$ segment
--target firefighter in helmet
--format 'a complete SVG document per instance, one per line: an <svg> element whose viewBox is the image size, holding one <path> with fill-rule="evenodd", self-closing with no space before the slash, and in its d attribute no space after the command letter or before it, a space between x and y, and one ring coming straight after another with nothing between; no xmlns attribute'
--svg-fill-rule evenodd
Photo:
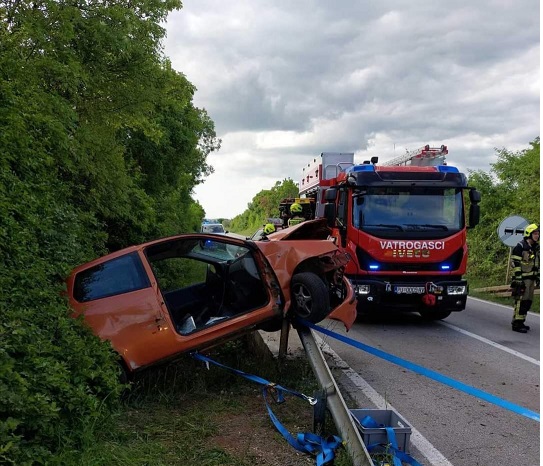
<svg viewBox="0 0 543 466"><path fill-rule="evenodd" d="M290 207L290 211L292 215L292 216L288 221L288 226L291 226L296 225L303 222L305 219L302 214L303 210L302 205L298 203L293 203Z"/></svg>
<svg viewBox="0 0 543 466"><path fill-rule="evenodd" d="M525 324L526 316L532 304L535 286L539 286L540 277L539 272L540 253L539 250L539 242L540 230L538 224L530 224L525 228L522 241L517 244L514 248L511 255L513 279L511 285L512 291L512 295L515 299L513 320L512 321L512 330L521 333L525 333L531 328Z"/></svg>
<svg viewBox="0 0 543 466"><path fill-rule="evenodd" d="M268 240L267 236L270 234L274 233L276 230L275 226L272 223L268 223L264 225L261 236L260 235L260 240Z"/></svg>

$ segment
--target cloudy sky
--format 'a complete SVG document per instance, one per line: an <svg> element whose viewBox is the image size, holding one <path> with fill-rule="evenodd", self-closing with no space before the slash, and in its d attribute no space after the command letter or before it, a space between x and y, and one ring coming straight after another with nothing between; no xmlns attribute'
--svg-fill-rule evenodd
<svg viewBox="0 0 543 466"><path fill-rule="evenodd" d="M208 157L216 172L194 191L209 218L231 218L242 213L257 193L289 177L298 182L303 167L322 152L354 152L356 164L377 155L381 162L428 144L449 146L448 163L464 170L488 170L495 159L495 148L524 149L540 132L540 11L539 0L450 0L446 1L402 0L377 1L253 0L183 0L184 7L168 17L165 51L175 69L183 73L197 88L194 105L206 109L215 123L218 137L222 139L222 148Z"/></svg>

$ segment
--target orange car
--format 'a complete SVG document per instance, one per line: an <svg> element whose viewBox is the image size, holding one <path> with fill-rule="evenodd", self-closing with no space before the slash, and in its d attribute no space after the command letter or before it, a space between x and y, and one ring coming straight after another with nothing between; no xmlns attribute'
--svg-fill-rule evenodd
<svg viewBox="0 0 543 466"><path fill-rule="evenodd" d="M248 241L230 236L203 234L187 234L165 238L118 251L75 268L67 279L68 296L76 315L82 314L97 336L111 342L115 350L121 355L126 375L190 350L203 349L255 329L278 330L286 314L298 316L315 323L328 317L342 321L349 330L356 317L356 300L350 282L342 275L349 256L341 252L328 237L329 231L324 220L313 220L271 235L264 241Z"/></svg>

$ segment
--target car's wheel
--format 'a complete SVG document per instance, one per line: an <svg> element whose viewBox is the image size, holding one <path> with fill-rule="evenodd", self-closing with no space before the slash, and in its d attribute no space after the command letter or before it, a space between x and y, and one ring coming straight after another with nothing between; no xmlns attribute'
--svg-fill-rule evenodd
<svg viewBox="0 0 543 466"><path fill-rule="evenodd" d="M295 315L310 322L315 323L319 322L325 318L330 311L330 299L328 289L322 279L315 274L310 272L304 272L293 275L291 282L291 290L292 308Z"/></svg>
<svg viewBox="0 0 543 466"><path fill-rule="evenodd" d="M451 313L451 311L436 311L427 310L423 311L419 311L420 314L424 320L428 321L439 320L447 318Z"/></svg>
<svg viewBox="0 0 543 466"><path fill-rule="evenodd" d="M121 360L117 362L118 370L119 370L118 375L119 373L118 378L119 382L123 385L127 385L128 384L132 381L132 377L125 364L124 361Z"/></svg>

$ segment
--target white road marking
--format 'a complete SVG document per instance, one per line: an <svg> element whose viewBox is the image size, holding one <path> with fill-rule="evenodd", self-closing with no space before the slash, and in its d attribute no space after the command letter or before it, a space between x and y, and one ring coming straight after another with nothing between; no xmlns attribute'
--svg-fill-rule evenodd
<svg viewBox="0 0 543 466"><path fill-rule="evenodd" d="M485 338L462 329L451 324L446 322L440 321L439 323L451 329L478 340L489 345L513 355L520 358L532 363L540 367L540 361L516 351L494 342Z"/></svg>
<svg viewBox="0 0 543 466"><path fill-rule="evenodd" d="M468 296L468 299L476 301L487 304L491 304L511 311L513 310L513 306L508 306L497 303ZM541 314L530 311L529 314L535 316L539 318Z"/></svg>
<svg viewBox="0 0 543 466"><path fill-rule="evenodd" d="M333 359L335 364L366 397L380 409L390 409L401 415L393 406L389 403L355 371L326 343L320 336L313 332L317 342L323 352L329 354ZM418 430L411 426L411 434L410 441L417 449L428 461L430 466L453 466Z"/></svg>

